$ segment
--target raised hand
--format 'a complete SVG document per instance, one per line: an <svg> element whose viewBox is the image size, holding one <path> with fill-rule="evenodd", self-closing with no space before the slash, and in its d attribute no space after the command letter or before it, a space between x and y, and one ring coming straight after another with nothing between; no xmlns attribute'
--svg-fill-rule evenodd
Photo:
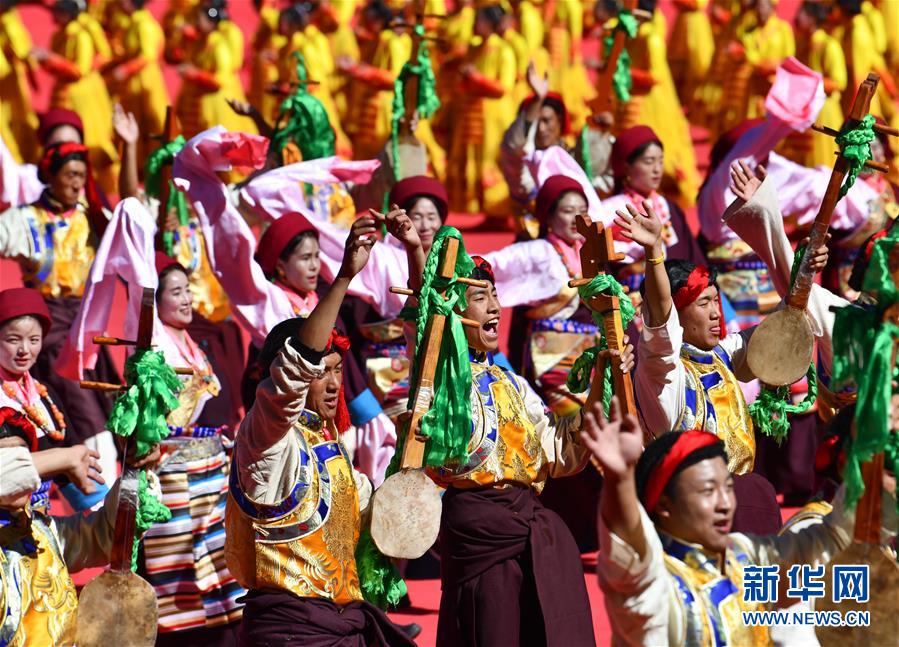
<svg viewBox="0 0 899 647"><path fill-rule="evenodd" d="M115 103L113 111L113 126L116 133L122 140L128 144L134 144L139 140L140 132L135 116L131 113L125 111L121 104Z"/></svg>
<svg viewBox="0 0 899 647"><path fill-rule="evenodd" d="M526 73L528 85L537 97L542 100L548 95L549 87L548 76L539 74L533 61L530 61L527 68L527 73Z"/></svg>
<svg viewBox="0 0 899 647"><path fill-rule="evenodd" d="M642 205L644 212L640 212L631 204L627 204L627 213L618 210L614 221L622 230L622 235L646 248L651 248L661 240L662 224L659 218L655 213L648 201L644 201Z"/></svg>
<svg viewBox="0 0 899 647"><path fill-rule="evenodd" d="M622 418L618 397L612 397L608 421L604 417L601 403L596 403L591 411L586 412L584 426L581 432L581 441L601 466L605 476L621 480L633 475L634 467L642 452L643 434L636 419L631 413Z"/></svg>
<svg viewBox="0 0 899 647"><path fill-rule="evenodd" d="M731 165L731 189L734 194L745 202L748 202L754 195L763 182L766 176L766 169L760 164L758 164L754 174L744 160L738 160Z"/></svg>
<svg viewBox="0 0 899 647"><path fill-rule="evenodd" d="M241 101L229 98L226 101L233 111L240 116L252 117L256 112L255 106L246 101Z"/></svg>
<svg viewBox="0 0 899 647"><path fill-rule="evenodd" d="M373 209L369 209L369 214L380 224L384 224L388 232L403 244L406 249L414 249L421 246L421 243L419 235L406 211L394 204L386 215L376 211Z"/></svg>
<svg viewBox="0 0 899 647"><path fill-rule="evenodd" d="M372 215L359 217L353 224L346 242L343 260L340 269L337 274L337 278L352 278L362 270L369 258L372 247L376 240L377 226L376 220Z"/></svg>

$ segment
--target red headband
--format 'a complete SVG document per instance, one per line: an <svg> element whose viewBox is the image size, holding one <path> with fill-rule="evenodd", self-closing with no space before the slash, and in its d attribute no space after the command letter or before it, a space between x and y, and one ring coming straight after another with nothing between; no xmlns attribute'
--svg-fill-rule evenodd
<svg viewBox="0 0 899 647"><path fill-rule="evenodd" d="M92 172L89 149L82 144L75 142L58 142L46 148L38 166L38 177L41 182L48 183L50 174L59 170L52 168L68 156L81 155L86 166L86 175L84 188L88 206L89 221L94 232L98 238L102 237L108 223L103 211L103 203Z"/></svg>
<svg viewBox="0 0 899 647"><path fill-rule="evenodd" d="M470 278L476 278L481 279L486 275L486 279L495 284L495 277L492 266L487 260L482 257L474 254L471 258L475 265L475 267Z"/></svg>
<svg viewBox="0 0 899 647"><path fill-rule="evenodd" d="M38 165L39 173L39 178L46 183L49 179L50 174L54 172L53 166L57 164L70 155L82 155L86 164L88 163L88 148L82 144L75 142L58 142L45 149L44 153Z"/></svg>
<svg viewBox="0 0 899 647"><path fill-rule="evenodd" d="M643 501L644 507L648 514L652 514L665 488L676 470L690 454L699 449L720 442L717 436L709 432L697 430L690 430L681 433L679 437L657 467L651 473L644 491Z"/></svg>
<svg viewBox="0 0 899 647"><path fill-rule="evenodd" d="M885 229L877 232L870 237L863 250L863 257L865 261L869 263L873 254L874 244L879 240L887 235L888 231Z"/></svg>
<svg viewBox="0 0 899 647"><path fill-rule="evenodd" d="M697 300L704 290L714 284L710 282L710 274L708 268L698 264L691 272L688 277L687 282L676 291L672 296L675 307L679 312ZM723 305L719 296L719 316L720 320L719 335L722 339L726 336L725 321L723 310Z"/></svg>
<svg viewBox="0 0 899 647"><path fill-rule="evenodd" d="M351 426L350 414L346 402L344 386L342 380L339 391L337 410L335 418L335 427L339 435L342 434ZM342 354L346 353L350 347L350 342L348 338L344 336L336 329L333 328L327 345L328 352L339 352Z"/></svg>

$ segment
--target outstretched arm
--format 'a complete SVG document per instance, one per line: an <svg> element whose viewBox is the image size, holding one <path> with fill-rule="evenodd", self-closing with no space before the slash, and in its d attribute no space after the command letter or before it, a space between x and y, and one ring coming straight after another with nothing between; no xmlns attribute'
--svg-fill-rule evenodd
<svg viewBox="0 0 899 647"><path fill-rule="evenodd" d="M113 120L113 126L116 133L123 143L122 160L118 181L119 200L123 200L129 197L138 197L139 189L138 163L137 156L137 145L140 134L139 127L133 114L124 110L118 102L114 107Z"/></svg>
<svg viewBox="0 0 899 647"><path fill-rule="evenodd" d="M387 231L403 244L407 254L409 284L410 288L416 291L420 289L426 257L418 233L406 212L394 204L386 215L370 209L370 214L386 227Z"/></svg>
<svg viewBox="0 0 899 647"><path fill-rule="evenodd" d="M584 428L581 433L582 442L590 451L601 467L605 479L600 498L600 513L602 522L608 530L630 545L642 557L646 554L645 535L643 531L635 478L635 467L642 450L643 434L635 417L631 414L622 417L619 400L615 396L611 402L609 420L604 417L601 403L597 403L590 412L586 412Z"/></svg>

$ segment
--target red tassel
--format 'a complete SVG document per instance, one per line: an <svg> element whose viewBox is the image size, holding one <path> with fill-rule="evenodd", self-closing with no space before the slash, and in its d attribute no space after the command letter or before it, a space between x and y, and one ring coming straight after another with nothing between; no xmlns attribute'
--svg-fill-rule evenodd
<svg viewBox="0 0 899 647"><path fill-rule="evenodd" d="M335 420L335 427L339 435L342 434L350 428L351 424L350 416L346 402L344 386L341 382L339 393L339 397ZM332 330L327 346L328 350L337 349L341 354L345 354L350 348L350 343L348 338L343 336L336 328Z"/></svg>

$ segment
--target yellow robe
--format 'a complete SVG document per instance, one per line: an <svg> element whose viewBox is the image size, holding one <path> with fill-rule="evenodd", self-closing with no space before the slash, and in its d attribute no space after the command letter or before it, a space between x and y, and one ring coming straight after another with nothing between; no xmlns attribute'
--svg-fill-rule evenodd
<svg viewBox="0 0 899 647"><path fill-rule="evenodd" d="M392 103L394 94L392 90L381 89L377 86L354 80L355 86L348 112L347 130L353 142L354 155L356 159L368 159L376 157L384 146L391 131ZM380 33L376 46L371 51L367 60L364 52L362 62L386 73L395 80L411 55L412 45L411 37L405 33L396 33L391 30L385 30Z"/></svg>
<svg viewBox="0 0 899 647"><path fill-rule="evenodd" d="M109 55L108 42L104 50L97 34L80 21L73 20L53 34L51 41L51 50L74 65L80 76L74 80L57 76L50 100L51 107L68 108L78 113L84 125L84 143L90 150L90 160L94 174L104 191L110 194L117 192L119 158L117 150L113 142L112 105L105 83L95 67L95 63L98 59Z"/></svg>
<svg viewBox="0 0 899 647"><path fill-rule="evenodd" d="M339 155L349 156L351 149L350 140L342 126L335 101L331 93L330 79L334 76L336 68L327 37L314 25L309 24L303 31L296 31L279 55L280 67L280 83L292 83L296 81L296 62L293 55L298 52L304 56L308 78L319 82L309 87L310 93L321 101L324 106L336 136L336 148Z"/></svg>
<svg viewBox="0 0 899 647"><path fill-rule="evenodd" d="M886 32L887 48L886 57L886 61L888 68L895 77L899 76L899 3L889 0L883 0L880 4L880 9L883 15Z"/></svg>
<svg viewBox="0 0 899 647"><path fill-rule="evenodd" d="M633 67L648 71L655 82L645 95L634 93L627 104L619 104L615 126L621 130L640 124L648 125L656 132L664 146L664 168L667 182L677 186L679 194L678 202L684 206L694 205L700 182L689 126L678 99L667 60L664 21L658 11L653 20L640 25L637 36L628 45Z"/></svg>
<svg viewBox="0 0 899 647"><path fill-rule="evenodd" d="M681 101L692 114L698 88L705 79L711 65L715 47L708 11L709 0L696 0L696 10L681 10L675 21L668 47L668 56L673 79Z"/></svg>
<svg viewBox="0 0 899 647"><path fill-rule="evenodd" d="M176 108L184 136L189 138L212 126L221 125L229 130L242 132L257 133L256 128L251 119L237 115L226 102L228 98L244 101L245 97L241 83L235 72L231 48L225 35L217 31L212 31L192 55L192 64L202 71L210 75L218 85L217 89L205 87L196 82L183 83Z"/></svg>
<svg viewBox="0 0 899 647"><path fill-rule="evenodd" d="M514 51L499 34L492 34L485 41L472 44L465 59L490 86L490 91L480 87L462 87L457 89L455 98L448 107L453 118L451 143L448 158L446 183L450 199L450 210L472 213L484 212L504 216L508 214L508 187L497 164L501 140L506 128L514 120L517 107L514 103L516 71L516 59Z"/></svg>
<svg viewBox="0 0 899 647"><path fill-rule="evenodd" d="M546 45L550 59L550 86L562 95L570 116L573 131L580 131L591 111L586 104L596 97L595 87L588 78L582 59L581 46L583 27L583 9L580 3L572 0L557 2L554 15L548 19L549 30L546 36Z"/></svg>
<svg viewBox="0 0 899 647"><path fill-rule="evenodd" d="M834 38L841 42L849 73L847 89L842 98L844 114L850 109L857 88L865 79L868 73L885 68L885 62L874 46L876 40L868 19L863 13L853 16L849 26L841 25L832 32ZM869 113L876 116L880 116L893 125L892 121L896 115L892 102L882 82L871 101Z"/></svg>
<svg viewBox="0 0 899 647"><path fill-rule="evenodd" d="M746 90L745 112L737 115L737 119L730 125L736 125L746 118L752 119L765 116L765 97L770 89L773 78L759 72L760 67L774 67L788 57L796 55L796 40L793 35L793 25L772 15L764 25L758 26L756 16L750 16L744 28L739 34L746 56L744 67L748 66L750 76Z"/></svg>
<svg viewBox="0 0 899 647"><path fill-rule="evenodd" d="M7 62L0 74L0 130L3 134L4 141L18 162L36 162L39 156L39 147L36 135L38 119L32 105L31 93L27 77L30 62L29 56L32 45L31 37L16 9L12 8L0 14L0 53Z"/></svg>
<svg viewBox="0 0 899 647"><path fill-rule="evenodd" d="M151 138L163 132L166 109L170 102L168 93L159 63L159 59L163 52L165 37L159 24L148 10L142 9L133 13L123 39L124 55L139 69L123 83L121 101L124 108L135 115L141 132L139 159L146 159L147 155L158 146Z"/></svg>
<svg viewBox="0 0 899 647"><path fill-rule="evenodd" d="M269 123L274 123L280 110L281 97L269 91L269 86L276 84L279 79L278 53L286 43L286 38L278 33L279 12L277 7L267 5L260 8L260 23L253 40L253 49L252 70L248 95L249 102L256 107Z"/></svg>
<svg viewBox="0 0 899 647"><path fill-rule="evenodd" d="M847 72L846 61L840 43L822 29L818 29L811 35L808 59L803 61L812 69L818 72L835 84L836 89L829 94L819 115L818 122L839 129L843 123L844 115L841 103L843 94L847 87ZM806 151L804 156L796 160L809 167L821 165L829 166L833 164L835 147L833 138L825 134L809 131L811 149Z"/></svg>

